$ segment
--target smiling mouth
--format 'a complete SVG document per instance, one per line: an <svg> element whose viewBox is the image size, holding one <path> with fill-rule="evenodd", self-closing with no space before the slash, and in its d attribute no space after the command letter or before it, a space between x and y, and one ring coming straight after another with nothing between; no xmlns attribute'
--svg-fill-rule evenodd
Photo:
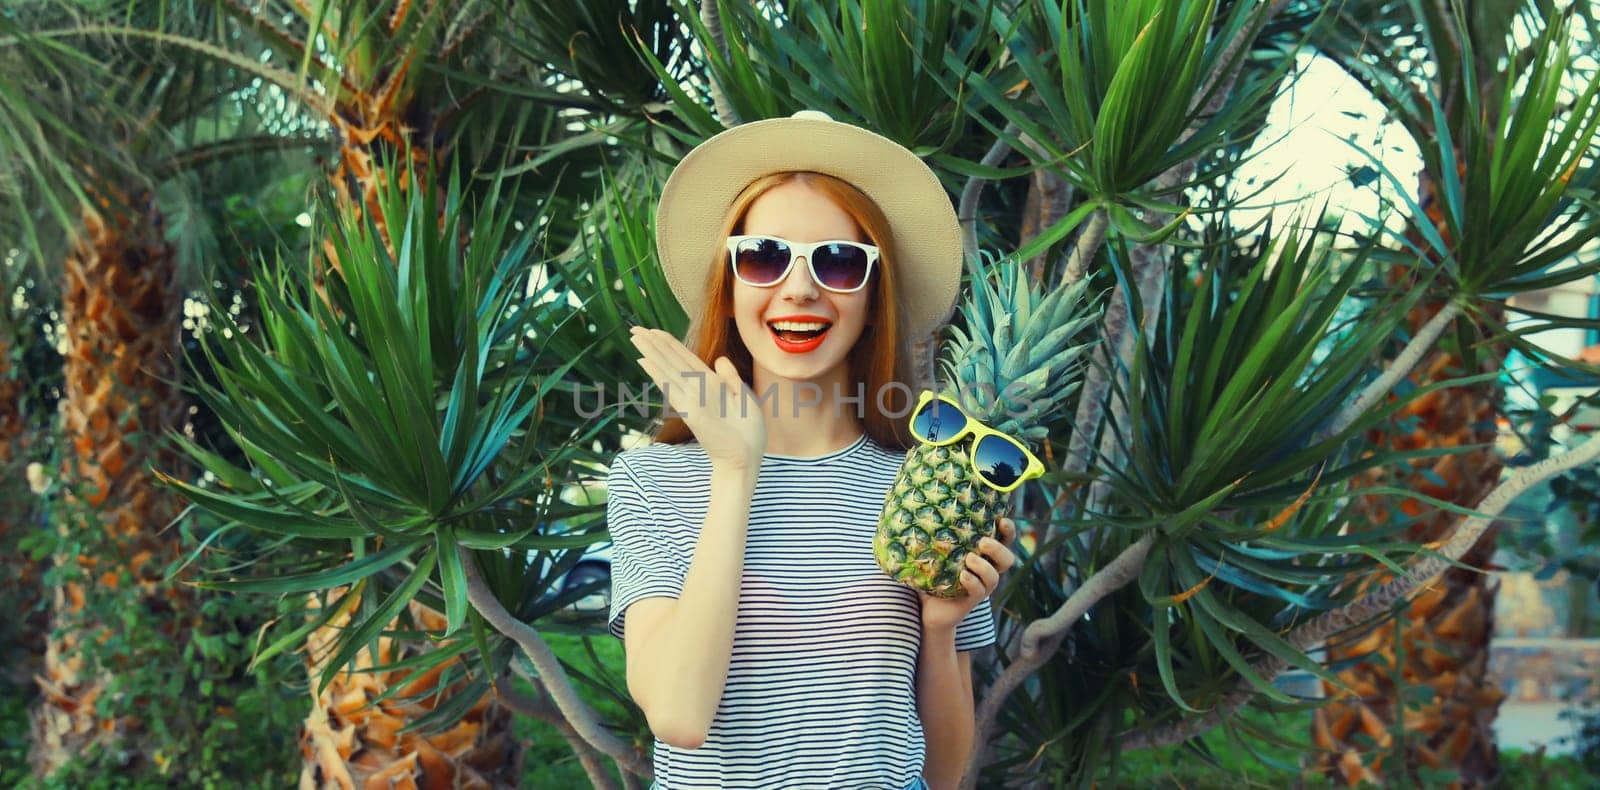
<svg viewBox="0 0 1600 790"><path fill-rule="evenodd" d="M806 353L822 344L822 339L834 325L828 321L822 321L821 326L809 329L795 329L791 321L766 321L766 332L773 334L773 343L786 353ZM778 329L779 322L787 328Z"/></svg>
<svg viewBox="0 0 1600 790"><path fill-rule="evenodd" d="M814 328L806 329L794 329L792 322L767 322L768 329L776 338L790 344L804 344L819 339L831 328L832 324L828 322L824 322ZM787 328L778 328L779 323L785 324Z"/></svg>

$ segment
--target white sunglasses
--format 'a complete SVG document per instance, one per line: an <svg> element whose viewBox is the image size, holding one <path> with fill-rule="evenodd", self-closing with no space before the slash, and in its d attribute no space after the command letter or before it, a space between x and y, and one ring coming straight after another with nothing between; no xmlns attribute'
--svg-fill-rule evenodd
<svg viewBox="0 0 1600 790"><path fill-rule="evenodd" d="M829 240L813 242L797 242L766 235L734 235L727 238L730 265L737 280L756 287L769 287L781 282L786 278L797 256L805 256L812 280L824 289L839 293L849 293L861 290L868 282L874 264L879 258L879 249L874 245L846 240Z"/></svg>

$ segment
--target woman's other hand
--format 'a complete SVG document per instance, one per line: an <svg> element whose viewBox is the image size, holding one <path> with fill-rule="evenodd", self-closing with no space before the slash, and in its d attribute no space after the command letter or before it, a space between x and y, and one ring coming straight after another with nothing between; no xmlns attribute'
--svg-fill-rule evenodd
<svg viewBox="0 0 1600 790"><path fill-rule="evenodd" d="M953 634L956 627L986 596L994 593L998 586L1000 575L1015 565L1016 557L1009 547L1016 537L1015 524L1009 517L1001 517L997 532L998 539L986 537L980 540L977 550L966 555L961 580L967 594L960 598L948 599L921 592L921 617L924 633L943 631Z"/></svg>
<svg viewBox="0 0 1600 790"><path fill-rule="evenodd" d="M761 406L728 357L719 357L710 368L674 336L663 330L632 326L630 339L643 356L637 362L663 393L671 409L680 414L715 466L738 466L753 469L758 467L766 449L766 426L760 411Z"/></svg>

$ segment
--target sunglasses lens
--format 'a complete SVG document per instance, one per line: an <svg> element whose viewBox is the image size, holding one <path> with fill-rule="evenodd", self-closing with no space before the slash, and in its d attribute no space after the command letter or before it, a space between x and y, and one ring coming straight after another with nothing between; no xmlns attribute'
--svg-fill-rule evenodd
<svg viewBox="0 0 1600 790"><path fill-rule="evenodd" d="M1022 476L1028 465L1022 448L1002 437L991 435L982 437L975 449L975 456L979 473L991 484L998 487L1006 487L1012 485Z"/></svg>
<svg viewBox="0 0 1600 790"><path fill-rule="evenodd" d="M846 244L828 244L814 249L812 265L821 286L837 290L853 290L862 286L868 276L869 260L867 250L859 246Z"/></svg>
<svg viewBox="0 0 1600 790"><path fill-rule="evenodd" d="M739 241L734 253L733 262L737 276L747 283L760 286L775 284L785 274L791 259L791 249L785 242L769 238L755 238Z"/></svg>
<svg viewBox="0 0 1600 790"><path fill-rule="evenodd" d="M928 401L912 418L911 426L915 434L926 441L935 442L954 436L963 431L966 425L966 418L961 411L942 401L936 399Z"/></svg>

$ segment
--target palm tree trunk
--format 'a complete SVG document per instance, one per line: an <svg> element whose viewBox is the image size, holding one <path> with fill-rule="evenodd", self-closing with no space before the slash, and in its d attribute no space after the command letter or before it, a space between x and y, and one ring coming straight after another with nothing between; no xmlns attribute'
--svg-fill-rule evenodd
<svg viewBox="0 0 1600 790"><path fill-rule="evenodd" d="M454 662L448 662L410 681L396 693L379 702L373 701L406 678L406 670L370 671L372 667L401 661L423 649L419 643L380 637L377 656L364 649L356 655L353 668L336 674L305 721L300 745L304 759L299 786L301 790L366 787L461 788L507 788L519 785L522 771L520 750L511 734L511 713L490 695L481 696L457 723L440 733L400 732L427 714L462 685L441 686L441 677ZM316 684L338 629L349 626L350 608L311 635L307 645L308 667L312 684ZM418 628L443 630L444 616L414 601L408 606Z"/></svg>
<svg viewBox="0 0 1600 790"><path fill-rule="evenodd" d="M1312 760L1325 774L1351 785L1399 777L1409 787L1423 766L1456 772L1455 786L1484 787L1498 782L1500 770L1492 726L1504 695L1497 680L1487 673L1497 585L1491 574L1451 568L1399 613L1399 643L1395 623L1384 623L1329 648L1329 663L1368 657L1337 675L1355 692L1315 712L1312 739L1324 750ZM1375 445L1399 450L1485 445L1470 452L1414 462L1400 469L1377 470L1364 481L1367 485L1394 485L1466 507L1474 507L1499 480L1503 463L1492 448L1503 387L1494 381L1436 391L1409 404L1394 420L1369 435ZM1448 538L1455 516L1418 500L1369 495L1357 507L1371 529L1408 518L1407 540L1434 545ZM1446 338L1408 377L1417 386L1462 375L1499 370L1503 361L1503 348L1480 349L1471 359ZM1490 570L1497 529L1489 529L1461 561L1474 568ZM1432 184L1423 180L1420 203L1444 239L1450 236L1432 202ZM1412 333L1436 313L1442 304L1424 303L1415 307L1407 320ZM1388 582L1387 574L1364 579L1363 590ZM1324 694L1338 697L1344 693L1324 683ZM1397 269L1391 280L1400 281L1406 275Z"/></svg>
<svg viewBox="0 0 1600 790"><path fill-rule="evenodd" d="M55 557L70 578L51 591L52 634L47 643L43 675L37 677L43 695L33 712L31 761L37 774L45 776L91 745L119 742L142 728L136 717L107 718L95 710L115 666L90 667L84 663L83 646L107 639L114 625L98 621L89 600L99 591L134 586L150 621L168 624L175 639L181 635L177 617L186 597L181 586L161 582L166 566L178 554L176 531L162 532L180 510L173 497L157 486L150 467L172 469L176 460L162 448L165 433L181 424L184 406L178 383L182 296L176 285L174 252L162 237L161 216L149 194L118 212L105 202L100 209L85 208L81 232L63 262L62 318L66 336L62 417L66 445L62 472L68 515L56 525L63 535L96 547L75 557Z"/></svg>

